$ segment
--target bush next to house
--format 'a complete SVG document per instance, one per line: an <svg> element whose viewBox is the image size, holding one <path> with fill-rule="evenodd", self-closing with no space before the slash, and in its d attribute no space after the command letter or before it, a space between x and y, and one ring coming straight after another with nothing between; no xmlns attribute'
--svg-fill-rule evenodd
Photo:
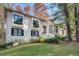
<svg viewBox="0 0 79 59"><path fill-rule="evenodd" d="M44 41L47 43L59 43L60 40L63 41L65 40L65 37L63 36L55 35L55 37L48 38Z"/></svg>
<svg viewBox="0 0 79 59"><path fill-rule="evenodd" d="M56 35L55 34L55 38L57 38L62 41L66 40L65 39L65 37L64 36Z"/></svg>
<svg viewBox="0 0 79 59"><path fill-rule="evenodd" d="M11 43L7 43L0 45L0 48L11 48L13 44L13 42L9 42Z"/></svg>
<svg viewBox="0 0 79 59"><path fill-rule="evenodd" d="M46 39L46 43L59 43L59 42L58 38L53 37L51 38Z"/></svg>
<svg viewBox="0 0 79 59"><path fill-rule="evenodd" d="M14 47L20 44L17 42L11 42L9 43L5 43L1 45L0 44L0 48L9 48Z"/></svg>

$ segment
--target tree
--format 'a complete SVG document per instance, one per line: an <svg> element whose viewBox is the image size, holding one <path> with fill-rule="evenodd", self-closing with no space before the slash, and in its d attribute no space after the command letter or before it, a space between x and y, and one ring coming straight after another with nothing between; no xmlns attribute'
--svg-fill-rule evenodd
<svg viewBox="0 0 79 59"><path fill-rule="evenodd" d="M73 4L75 5L74 9L75 9L74 13L75 15L75 19L76 31L76 41L79 42L79 4Z"/></svg>
<svg viewBox="0 0 79 59"><path fill-rule="evenodd" d="M63 4L63 10L65 17L66 26L67 30L67 37L70 43L71 40L72 42L71 34L70 23L69 19L69 15L68 11L67 4Z"/></svg>
<svg viewBox="0 0 79 59"><path fill-rule="evenodd" d="M4 42L5 35L4 22L4 5L2 4L0 4L0 42L1 44L3 40Z"/></svg>
<svg viewBox="0 0 79 59"><path fill-rule="evenodd" d="M28 14L30 14L31 8L30 4L29 6L28 4L25 8L24 6L24 11Z"/></svg>
<svg viewBox="0 0 79 59"><path fill-rule="evenodd" d="M22 12L22 9L20 5L18 5L15 7L18 12Z"/></svg>
<svg viewBox="0 0 79 59"><path fill-rule="evenodd" d="M49 16L47 6L46 8L45 4L41 3L35 3L34 6L33 10L36 17L41 18L47 20L49 19Z"/></svg>
<svg viewBox="0 0 79 59"><path fill-rule="evenodd" d="M66 17L65 18L64 17L66 26L67 32L67 38L70 43L72 41L71 34L70 21L68 9L68 4L65 4L61 3L57 5L59 6L58 7L61 11L55 13L55 15L57 15L54 19L55 21L57 19L58 21L61 16L62 18L62 15ZM59 13L61 15L58 15ZM61 19L60 21L62 21Z"/></svg>

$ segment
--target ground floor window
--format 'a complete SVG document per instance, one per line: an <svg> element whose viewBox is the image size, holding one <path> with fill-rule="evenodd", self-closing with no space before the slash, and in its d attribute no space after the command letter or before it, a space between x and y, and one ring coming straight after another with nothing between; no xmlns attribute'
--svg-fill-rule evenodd
<svg viewBox="0 0 79 59"><path fill-rule="evenodd" d="M62 30L62 35L64 35L64 30Z"/></svg>
<svg viewBox="0 0 79 59"><path fill-rule="evenodd" d="M46 26L43 26L43 34L46 34L46 28L47 30Z"/></svg>
<svg viewBox="0 0 79 59"><path fill-rule="evenodd" d="M11 28L11 35L16 36L24 36L24 30L23 29L15 28Z"/></svg>
<svg viewBox="0 0 79 59"><path fill-rule="evenodd" d="M53 26L51 25L49 25L49 33L53 33Z"/></svg>
<svg viewBox="0 0 79 59"><path fill-rule="evenodd" d="M58 33L58 26L56 26L56 33Z"/></svg>
<svg viewBox="0 0 79 59"><path fill-rule="evenodd" d="M31 36L39 36L39 31L35 30L31 30Z"/></svg>

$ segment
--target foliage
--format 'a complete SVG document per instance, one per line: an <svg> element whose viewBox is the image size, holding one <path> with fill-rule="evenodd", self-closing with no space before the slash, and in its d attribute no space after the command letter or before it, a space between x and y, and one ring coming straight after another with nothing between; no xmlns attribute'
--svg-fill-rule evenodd
<svg viewBox="0 0 79 59"><path fill-rule="evenodd" d="M28 6L24 7L24 11L28 14L29 14L31 10L31 6L30 5L26 5Z"/></svg>
<svg viewBox="0 0 79 59"><path fill-rule="evenodd" d="M70 26L72 24L70 23L70 15L69 15L69 4L66 3L66 4L61 3L56 5L58 5L58 8L61 12L56 13L56 15L55 16L58 16L55 18L55 20L58 20L61 21L64 20L65 21L66 29L67 29L67 38L69 41L72 41L72 38L71 38L71 26ZM61 16L59 17L59 16ZM58 23L60 23L58 22ZM57 12L57 11L56 12ZM60 14L60 15L59 14ZM58 15L59 15L59 16ZM63 18L62 18L63 17Z"/></svg>
<svg viewBox="0 0 79 59"><path fill-rule="evenodd" d="M65 39L65 37L64 36L56 35L55 34L55 38L57 38L59 40L64 41Z"/></svg>
<svg viewBox="0 0 79 59"><path fill-rule="evenodd" d="M60 40L63 41L65 40L65 37L64 36L56 35L54 36L56 37L52 37L45 40L47 43L59 43Z"/></svg>
<svg viewBox="0 0 79 59"><path fill-rule="evenodd" d="M54 37L46 39L46 41L44 42L49 43L59 43L59 41L57 37Z"/></svg>
<svg viewBox="0 0 79 59"><path fill-rule="evenodd" d="M0 48L11 48L13 44L13 42L9 42L11 43L8 43L0 45Z"/></svg>
<svg viewBox="0 0 79 59"><path fill-rule="evenodd" d="M35 3L34 6L33 10L36 17L40 17L39 18L47 20L49 18L48 9L45 5L46 4L40 3Z"/></svg>
<svg viewBox="0 0 79 59"><path fill-rule="evenodd" d="M18 5L15 7L17 11L22 12L22 9L20 5Z"/></svg>

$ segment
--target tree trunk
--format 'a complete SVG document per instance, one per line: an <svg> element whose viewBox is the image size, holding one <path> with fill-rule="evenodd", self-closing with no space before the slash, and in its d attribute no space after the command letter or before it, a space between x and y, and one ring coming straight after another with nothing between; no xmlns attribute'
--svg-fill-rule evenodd
<svg viewBox="0 0 79 59"><path fill-rule="evenodd" d="M4 6L3 8L2 4L0 4L0 44L4 42L4 38L5 34L3 33L5 33L4 28Z"/></svg>
<svg viewBox="0 0 79 59"><path fill-rule="evenodd" d="M68 11L67 4L64 4L63 7L65 9L63 9L65 17L66 26L67 32L67 36L68 42L71 42L72 40L71 35L71 31L70 24L69 15Z"/></svg>
<svg viewBox="0 0 79 59"><path fill-rule="evenodd" d="M79 20L79 16L76 21L76 41L79 42L79 21L78 18Z"/></svg>
<svg viewBox="0 0 79 59"><path fill-rule="evenodd" d="M69 42L72 41L71 35L71 31L70 26L69 19L66 19L66 24L67 34L67 38Z"/></svg>
<svg viewBox="0 0 79 59"><path fill-rule="evenodd" d="M79 8L75 6L75 19L76 31L76 41L79 42Z"/></svg>

